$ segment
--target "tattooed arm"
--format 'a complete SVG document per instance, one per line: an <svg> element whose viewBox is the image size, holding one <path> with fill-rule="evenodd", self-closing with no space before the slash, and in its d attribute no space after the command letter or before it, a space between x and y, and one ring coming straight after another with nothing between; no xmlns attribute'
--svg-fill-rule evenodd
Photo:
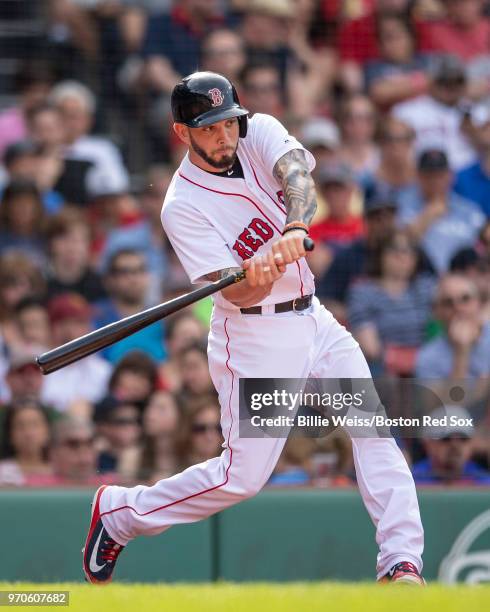
<svg viewBox="0 0 490 612"><path fill-rule="evenodd" d="M316 195L314 183L310 173L304 152L298 148L290 151L281 157L274 166L273 173L274 177L279 180L282 186L287 212L286 224L296 221L309 225L316 210Z"/></svg>

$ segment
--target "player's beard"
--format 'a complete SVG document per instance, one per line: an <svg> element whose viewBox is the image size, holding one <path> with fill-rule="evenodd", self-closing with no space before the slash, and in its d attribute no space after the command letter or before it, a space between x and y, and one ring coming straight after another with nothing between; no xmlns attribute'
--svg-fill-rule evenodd
<svg viewBox="0 0 490 612"><path fill-rule="evenodd" d="M201 148L193 138L192 134L189 134L190 139L192 147L196 154L200 156L205 162L214 168L221 170L225 170L233 166L236 160L236 151L238 146L238 142L232 154L226 155L222 155L221 159L217 160L207 154L205 150Z"/></svg>

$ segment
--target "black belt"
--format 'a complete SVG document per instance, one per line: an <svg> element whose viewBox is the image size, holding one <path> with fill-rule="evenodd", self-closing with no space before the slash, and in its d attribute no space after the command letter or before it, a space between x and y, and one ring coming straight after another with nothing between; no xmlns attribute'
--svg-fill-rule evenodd
<svg viewBox="0 0 490 612"><path fill-rule="evenodd" d="M305 310L310 307L312 303L313 295L310 295L301 297L285 302L279 303L274 305L274 313L282 313L292 311L298 312ZM260 315L264 313L262 311L262 306L255 306L247 308L240 308L241 314L256 314Z"/></svg>

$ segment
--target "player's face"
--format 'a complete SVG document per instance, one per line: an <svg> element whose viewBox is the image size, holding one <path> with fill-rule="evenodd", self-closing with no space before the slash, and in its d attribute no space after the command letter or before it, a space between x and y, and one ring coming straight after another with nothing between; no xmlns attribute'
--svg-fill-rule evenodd
<svg viewBox="0 0 490 612"><path fill-rule="evenodd" d="M204 169L209 171L224 170L232 166L236 158L236 152L238 144L239 134L238 118L229 118L201 128L184 128L179 136L189 145L190 156L192 161Z"/></svg>

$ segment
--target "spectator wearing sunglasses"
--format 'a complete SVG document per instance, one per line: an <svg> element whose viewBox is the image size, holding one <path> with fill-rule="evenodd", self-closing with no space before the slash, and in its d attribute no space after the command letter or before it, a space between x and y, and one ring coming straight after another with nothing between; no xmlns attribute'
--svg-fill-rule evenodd
<svg viewBox="0 0 490 612"><path fill-rule="evenodd" d="M223 440L220 423L220 409L217 400L212 396L202 396L199 401L195 400L187 405L183 415L180 438L177 445L177 452L182 468L203 462L220 454Z"/></svg>
<svg viewBox="0 0 490 612"><path fill-rule="evenodd" d="M416 359L416 376L421 379L443 379L447 384L450 380L461 381L468 379L487 381L490 376L490 323L482 321L481 300L476 283L470 278L461 274L449 273L440 280L436 293L434 308L435 317L442 323L443 333L422 346Z"/></svg>
<svg viewBox="0 0 490 612"><path fill-rule="evenodd" d="M433 420L447 418L449 423L452 417L457 421L459 425L432 425L425 428L423 441L427 457L415 464L412 468L414 479L417 484L470 485L490 485L490 473L483 469L471 459L474 449L474 438L475 430L473 425L469 423L472 415L463 407L455 405L447 405L438 408L430 413Z"/></svg>

